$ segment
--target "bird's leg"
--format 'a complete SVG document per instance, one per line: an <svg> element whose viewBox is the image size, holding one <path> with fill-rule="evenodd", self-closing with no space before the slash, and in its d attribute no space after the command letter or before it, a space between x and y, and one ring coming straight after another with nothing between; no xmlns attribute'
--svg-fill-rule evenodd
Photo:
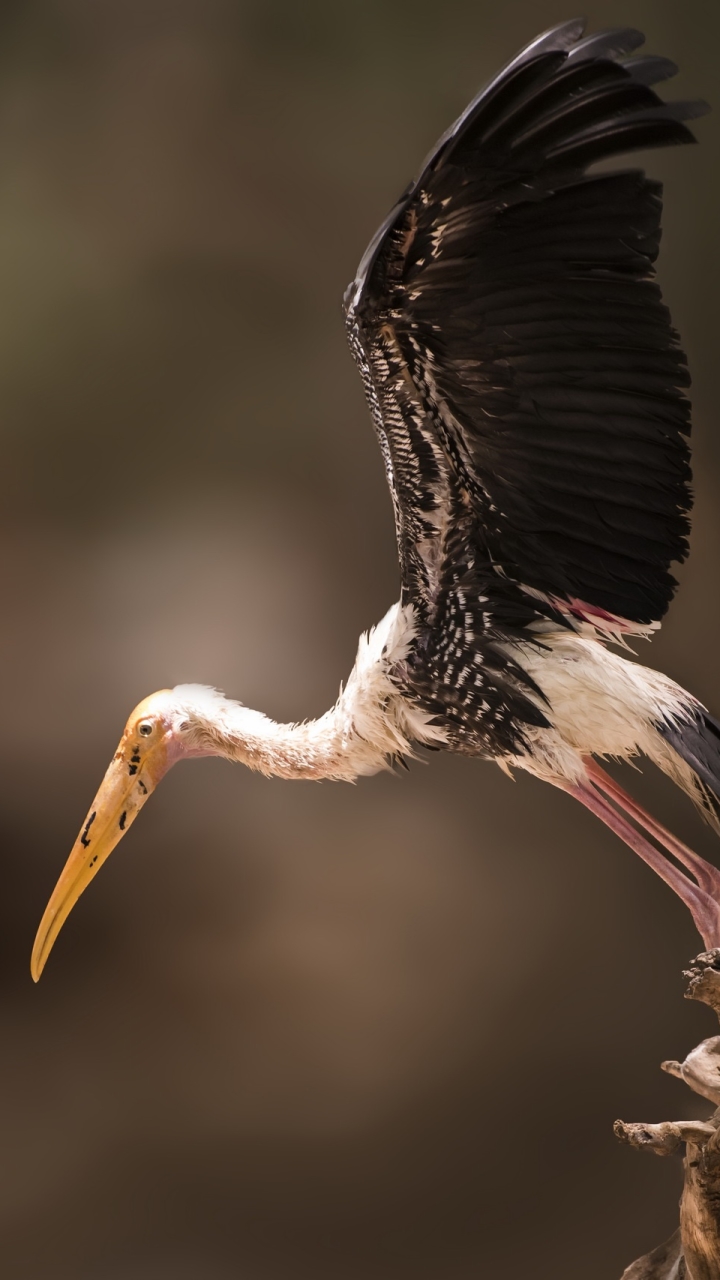
<svg viewBox="0 0 720 1280"><path fill-rule="evenodd" d="M564 780L557 784L593 812L650 866L666 882L688 907L698 930L707 947L720 946L720 872L674 837L636 802L593 761L586 761L587 782L573 783ZM693 874L693 881L632 823L637 824L672 856L683 864Z"/></svg>
<svg viewBox="0 0 720 1280"><path fill-rule="evenodd" d="M679 861L692 873L699 886L712 896L717 894L720 903L720 873L717 868L698 855L666 829L613 779L601 767L594 759L590 758L585 761L587 773L594 785L613 799L651 835L656 839Z"/></svg>

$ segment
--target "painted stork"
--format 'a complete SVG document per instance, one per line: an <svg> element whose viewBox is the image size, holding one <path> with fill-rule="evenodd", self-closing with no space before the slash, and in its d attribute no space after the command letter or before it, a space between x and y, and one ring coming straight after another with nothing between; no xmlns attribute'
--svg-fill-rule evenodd
<svg viewBox="0 0 720 1280"><path fill-rule="evenodd" d="M623 28L584 37L584 23L572 20L535 39L476 97L438 143L372 240L344 300L347 329L378 435L394 508L402 586L400 600L360 642L355 665L334 707L314 723L279 724L206 686L188 684L154 693L135 708L39 926L30 968L36 981L67 915L168 769L180 759L213 754L283 778L351 780L391 766L426 746L494 760L507 772L524 769L575 796L645 860L686 903L707 946L720 945L720 872L674 838L605 773L597 759L646 756L683 788L720 832L720 725L695 698L664 675L623 656L618 647L657 628L676 587L669 566L686 557L690 506L686 361L653 274L660 239L661 187L638 170L591 171L595 163L633 150L695 141L685 122L707 110L702 102L664 102L651 87L677 71L665 58L636 55L643 35Z"/></svg>

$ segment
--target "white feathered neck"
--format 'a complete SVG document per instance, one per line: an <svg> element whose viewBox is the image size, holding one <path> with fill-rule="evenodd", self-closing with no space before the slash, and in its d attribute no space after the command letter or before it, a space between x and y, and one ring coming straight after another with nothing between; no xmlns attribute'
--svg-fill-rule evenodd
<svg viewBox="0 0 720 1280"><path fill-rule="evenodd" d="M334 706L317 720L291 724L279 723L224 696L218 690L199 685L179 685L172 691L191 749L188 753L221 755L263 773L288 778L351 780L389 767L394 757L412 755L414 742L444 742L445 734L404 699L388 673L406 658L414 627L412 607L395 604L373 630L361 636L355 665Z"/></svg>

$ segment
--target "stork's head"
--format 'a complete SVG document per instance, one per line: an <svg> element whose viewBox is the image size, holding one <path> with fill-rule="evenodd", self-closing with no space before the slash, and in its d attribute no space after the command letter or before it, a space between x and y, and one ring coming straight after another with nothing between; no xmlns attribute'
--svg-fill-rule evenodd
<svg viewBox="0 0 720 1280"><path fill-rule="evenodd" d="M180 686L173 690L162 690L143 700L132 712L116 751L44 913L35 941L31 962L32 978L37 981L60 930L75 903L132 823L148 797L169 768L182 757L221 754L219 739L213 736L213 726L217 724L217 712L226 702L216 691L198 686Z"/></svg>

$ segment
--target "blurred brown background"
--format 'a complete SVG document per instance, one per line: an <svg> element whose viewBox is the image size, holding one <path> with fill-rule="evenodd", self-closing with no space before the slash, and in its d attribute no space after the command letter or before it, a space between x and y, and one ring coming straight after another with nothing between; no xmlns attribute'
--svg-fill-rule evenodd
<svg viewBox="0 0 720 1280"><path fill-rule="evenodd" d="M628 1262L674 1230L680 1167L616 1146L611 1121L701 1115L704 1109L657 1065L716 1031L706 1009L683 1003L680 969L699 947L688 916L660 881L591 818L551 789L522 778L513 786L494 767L448 757L352 786L271 782L211 760L176 769L72 918L37 989L28 978L29 949L43 906L133 704L151 690L186 679L211 683L282 719L322 712L352 665L358 631L377 621L398 592L393 532L381 461L340 321L340 298L370 235L429 147L482 81L538 30L575 14L568 0L302 0L6 0L0 14L0 347L2 660L0 982L0 1274L8 1280L327 1280L615 1280ZM690 356L695 385L697 517L681 593L660 638L644 654L718 709L720 440L716 410L720 111L698 125L702 147L650 159L668 186L661 279ZM673 96L703 95L720 107L720 6L707 0L588 3L591 25L638 24L651 48L681 62ZM720 850L680 797L651 777L633 784L678 831L716 861Z"/></svg>

